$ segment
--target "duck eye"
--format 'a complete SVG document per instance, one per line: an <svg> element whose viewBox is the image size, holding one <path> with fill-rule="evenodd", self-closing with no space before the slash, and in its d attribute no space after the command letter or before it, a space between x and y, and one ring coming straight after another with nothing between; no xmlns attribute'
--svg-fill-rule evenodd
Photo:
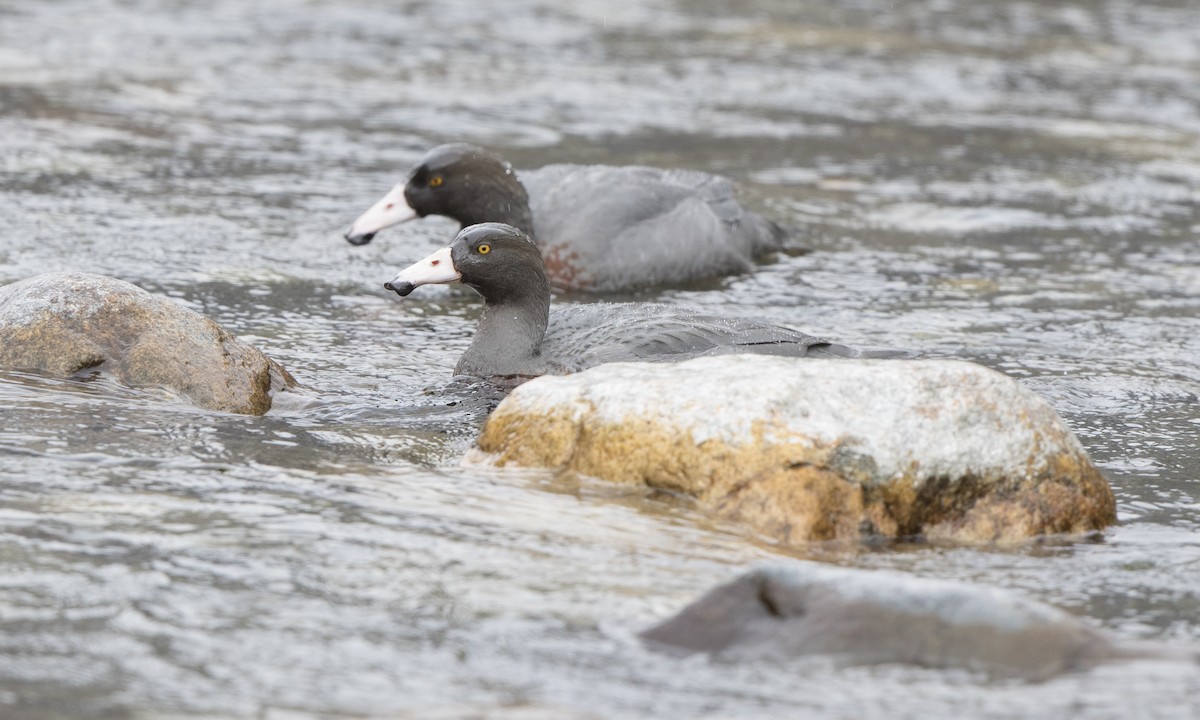
<svg viewBox="0 0 1200 720"><path fill-rule="evenodd" d="M485 255L489 253L491 249L489 244L484 243L479 245L476 249L479 254Z"/></svg>
<svg viewBox="0 0 1200 720"><path fill-rule="evenodd" d="M429 181L429 187L438 187L442 185L444 181L443 176L439 175L434 175Z"/></svg>

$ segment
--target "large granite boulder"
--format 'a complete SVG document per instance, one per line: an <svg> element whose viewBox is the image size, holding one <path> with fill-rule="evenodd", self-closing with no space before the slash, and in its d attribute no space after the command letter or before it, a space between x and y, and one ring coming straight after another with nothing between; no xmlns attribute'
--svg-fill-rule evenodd
<svg viewBox="0 0 1200 720"><path fill-rule="evenodd" d="M1045 401L1004 375L971 363L943 360L822 360L743 355L703 358L677 364L610 364L568 376L538 378L515 389L488 418L472 459L495 464L548 468L690 495L700 505L786 543L873 536L925 538L977 543L1007 542L1047 533L1081 533L1105 527L1116 520L1112 491L1067 427Z"/></svg>
<svg viewBox="0 0 1200 720"><path fill-rule="evenodd" d="M0 287L0 368L39 371L64 377L89 368L100 368L130 386L162 386L205 408L245 414L261 414L270 409L273 391L296 386L291 374L256 349L245 344L210 319L128 283L108 277L83 273L50 273Z"/></svg>
<svg viewBox="0 0 1200 720"><path fill-rule="evenodd" d="M1001 676L1043 679L1065 671L1082 670L1108 659L1149 655L1144 651L1116 646L1105 634L1065 612L1006 591L949 581L923 579L888 571L869 571L805 564L758 568L710 591L672 617L640 634L644 639L683 651L709 653L721 661L780 660L813 654L832 655L854 664L902 663L941 668L963 668Z"/></svg>

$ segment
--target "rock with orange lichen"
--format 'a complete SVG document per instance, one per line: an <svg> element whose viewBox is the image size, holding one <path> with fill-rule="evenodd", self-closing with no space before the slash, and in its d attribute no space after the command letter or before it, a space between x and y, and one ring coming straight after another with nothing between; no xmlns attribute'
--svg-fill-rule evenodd
<svg viewBox="0 0 1200 720"><path fill-rule="evenodd" d="M914 537L972 543L1005 543L1043 534L1076 534L1097 530L1115 522L1115 502L1109 487L1068 428L1045 401L1006 376L971 363L945 360L822 360L740 355L697 359L677 364L610 363L570 376L538 378L517 388L490 416L478 440L476 458L493 464L548 468L675 492L694 498L698 505L787 544L868 536Z"/></svg>
<svg viewBox="0 0 1200 720"><path fill-rule="evenodd" d="M165 388L204 408L247 414L262 414L271 408L273 393L297 385L285 369L211 320L191 310L125 282L108 277L83 273L50 273L0 287L0 369L31 370L63 376L94 368L109 373L127 385Z"/></svg>

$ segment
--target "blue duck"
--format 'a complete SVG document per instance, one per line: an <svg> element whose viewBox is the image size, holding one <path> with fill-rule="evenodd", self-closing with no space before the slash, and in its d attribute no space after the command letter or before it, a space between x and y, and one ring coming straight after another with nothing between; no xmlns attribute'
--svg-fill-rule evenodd
<svg viewBox="0 0 1200 720"><path fill-rule="evenodd" d="M547 374L566 374L611 361L678 361L694 357L742 352L794 356L847 357L894 357L907 355L891 351L862 351L782 327L751 320L721 316L682 307L650 303L607 303L569 304L551 308L551 292L541 255L532 240L519 229L502 223L482 223L462 229L450 245L401 271L384 286L404 297L423 284L463 283L480 293L486 303L472 342L455 367L455 374L495 379L522 379Z"/></svg>
<svg viewBox="0 0 1200 720"><path fill-rule="evenodd" d="M648 167L556 164L517 175L508 163L481 148L465 144L447 144L430 149L410 175L356 220L344 237L354 245L365 244L386 227L428 215L444 215L459 221L463 227L482 222L503 222L521 230L539 245L552 286L558 290L614 293L751 271L756 257L783 249L784 233L778 225L740 207L729 179L697 171Z"/></svg>

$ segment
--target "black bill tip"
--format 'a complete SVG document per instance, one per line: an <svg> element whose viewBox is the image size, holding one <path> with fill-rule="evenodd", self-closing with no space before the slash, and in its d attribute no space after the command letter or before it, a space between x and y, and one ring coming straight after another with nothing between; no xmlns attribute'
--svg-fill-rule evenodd
<svg viewBox="0 0 1200 720"><path fill-rule="evenodd" d="M402 282L394 283L389 281L384 284L385 289L393 291L402 297L409 295L414 290L416 286L410 282Z"/></svg>
<svg viewBox="0 0 1200 720"><path fill-rule="evenodd" d="M349 230L344 236L348 243L357 246L365 245L370 242L374 237L376 233L370 233L356 234Z"/></svg>

